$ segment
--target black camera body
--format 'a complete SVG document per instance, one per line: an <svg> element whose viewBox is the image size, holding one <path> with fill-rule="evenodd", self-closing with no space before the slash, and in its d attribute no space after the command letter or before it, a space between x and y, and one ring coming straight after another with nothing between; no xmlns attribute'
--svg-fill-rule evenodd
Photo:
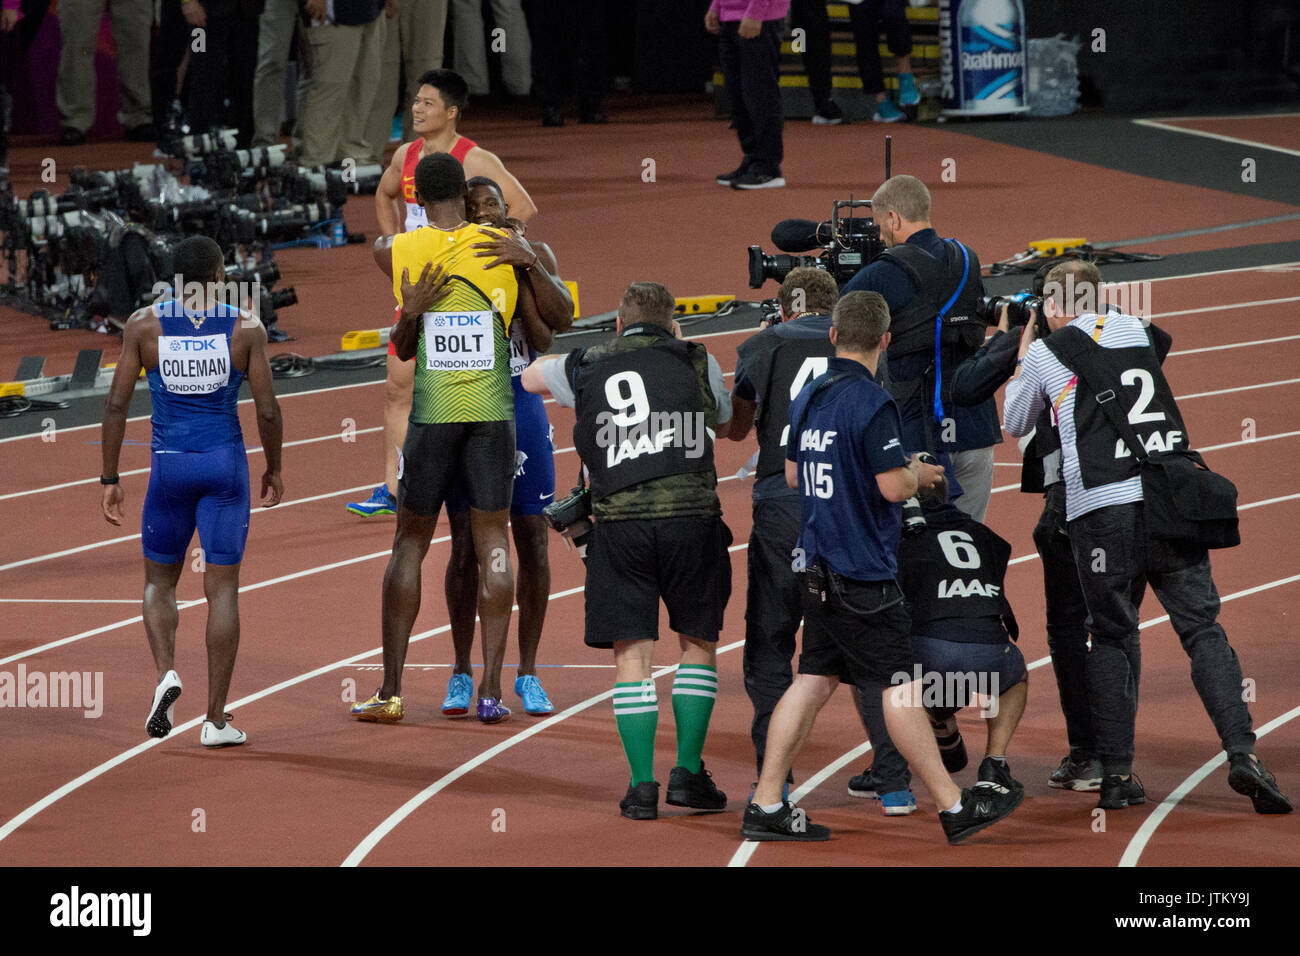
<svg viewBox="0 0 1300 956"><path fill-rule="evenodd" d="M1050 333L1044 312L1042 296L1026 289L1006 296L984 296L978 300L975 310L976 316L990 326L996 326L1000 319L999 313L1003 305L1007 306L1009 324L1013 328L1022 328L1031 323L1035 324L1039 339Z"/></svg>
<svg viewBox="0 0 1300 956"><path fill-rule="evenodd" d="M902 510L903 534L910 536L921 534L926 530L927 524L918 495L914 495L903 503ZM931 465L938 465L937 459L928 452L919 452L918 459L921 463Z"/></svg>
<svg viewBox="0 0 1300 956"><path fill-rule="evenodd" d="M589 487L576 487L567 497L555 501L545 507L542 512L550 526L571 542L585 562L586 552L586 545L593 527L591 497Z"/></svg>
<svg viewBox="0 0 1300 956"><path fill-rule="evenodd" d="M758 245L748 247L749 287L758 289L769 279L781 282L794 268L811 267L829 272L839 285L845 283L863 267L880 256L886 248L878 226L870 216L840 218L840 209L872 208L870 200L850 200L834 200L831 219L811 226L805 243L792 236L778 237L778 233L791 224L803 222L788 220L773 229L773 243L781 248L791 249L792 244L808 250L821 248L817 255L765 254Z"/></svg>

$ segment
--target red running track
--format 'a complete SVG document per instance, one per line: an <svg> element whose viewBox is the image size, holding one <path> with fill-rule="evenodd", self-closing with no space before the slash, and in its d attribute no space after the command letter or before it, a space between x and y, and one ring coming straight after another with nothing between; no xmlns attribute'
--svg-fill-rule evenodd
<svg viewBox="0 0 1300 956"><path fill-rule="evenodd" d="M754 773L740 663L750 486L731 478L754 444L723 442L718 450L719 493L738 546L732 558L736 583L718 658L721 690L705 752L708 765L732 802L724 815L698 816L667 809L657 823L632 824L617 814L627 772L607 699L576 709L612 688L611 655L581 645L583 566L554 538L552 594L540 659L543 676L558 713L543 723L520 713L501 726L444 720L438 711L450 658L441 581L449 545L437 542L428 556L425 600L406 678L407 722L395 727L359 724L346 716L345 688L366 696L378 682L379 583L391 538L391 519L352 519L341 505L374 480L381 458L379 385L285 397L286 441L304 441L285 452L286 503L255 515L242 581L243 640L230 700L250 744L218 753L199 747L196 720L204 696L203 605L181 610L176 665L188 687L176 710L182 729L165 741L147 744L141 730L154 677L135 602L141 590L137 517L115 530L101 520L94 482L39 491L95 473L97 429L62 432L53 444L30 438L0 445L6 464L0 484L0 671L102 671L105 706L97 720L68 709L0 710L0 752L11 769L0 795L0 862L8 864L340 864L365 843L364 864L726 864L739 849L739 813ZM1222 620L1254 686L1257 727L1300 706L1292 606L1300 590L1300 493L1290 478L1300 445L1300 334L1295 271L1272 269L1154 282L1152 307L1176 341L1166 369L1197 447L1238 483L1242 510L1243 547L1213 556L1222 595L1275 585L1225 602ZM923 788L918 815L894 820L845 795L845 781L871 758L859 758L831 774L801 802L836 838L818 846L762 846L754 864L1115 865L1154 806L1219 749L1190 683L1187 662L1167 622L1145 629L1137 767L1152 802L1108 815L1105 832L1093 831L1092 796L1049 791L1045 780L1066 746L1053 680L1040 664L1010 758L1028 798L1012 819L958 851L944 845ZM1300 835L1293 817L1257 817L1217 772L1193 790L1152 834L1140 863L1282 864L1300 861ZM1022 624L1021 646L1031 662L1045 657L1040 574L1030 536L1040 501L1018 494L1015 445L1000 445L989 523L1014 545L1007 587ZM825 710L795 770L802 782L862 743L861 730L843 691ZM1260 749L1286 791L1300 793L1300 721L1290 720L1262 739ZM662 778L673 761L671 715L662 709L657 763ZM704 339L728 371L743 333ZM569 446L572 412L549 405L560 449ZM124 477L129 515L138 515L147 476ZM375 832L410 799L438 789L388 831ZM178 591L183 602L202 598L199 575L186 573ZM144 444L127 447L122 469L147 467ZM961 721L973 749L983 738L977 715ZM561 481L574 469L572 450L556 456ZM148 424L131 423L128 440L147 442ZM346 418L356 421L355 442L338 437ZM656 663L671 664L672 648L664 644ZM1162 614L1148 599L1144 622ZM200 809L206 830L192 828Z"/></svg>

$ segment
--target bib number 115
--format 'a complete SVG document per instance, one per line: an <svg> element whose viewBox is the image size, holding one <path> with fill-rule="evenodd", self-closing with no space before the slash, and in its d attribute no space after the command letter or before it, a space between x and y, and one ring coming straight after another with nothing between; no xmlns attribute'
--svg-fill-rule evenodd
<svg viewBox="0 0 1300 956"><path fill-rule="evenodd" d="M824 499L832 498L833 490L832 464L827 462L814 462L806 459L803 463L803 486L805 495L812 495Z"/></svg>

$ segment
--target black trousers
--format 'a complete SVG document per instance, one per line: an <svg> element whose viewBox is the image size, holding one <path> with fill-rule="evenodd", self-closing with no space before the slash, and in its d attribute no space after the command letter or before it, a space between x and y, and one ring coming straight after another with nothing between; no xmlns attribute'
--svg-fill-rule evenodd
<svg viewBox="0 0 1300 956"><path fill-rule="evenodd" d="M166 121L170 104L177 98L176 85L178 71L191 39L191 28L182 15L179 4L168 1L161 4L159 22L151 41L150 82L153 122L161 130Z"/></svg>
<svg viewBox="0 0 1300 956"><path fill-rule="evenodd" d="M237 148L248 148L254 133L253 86L257 58L259 18L234 12L228 15L207 14L206 51L191 55L187 84L189 95L187 113L193 133L205 132L215 127L228 126L239 129Z"/></svg>
<svg viewBox="0 0 1300 956"><path fill-rule="evenodd" d="M1131 769L1134 753L1134 727L1137 705L1138 666L1133 656L1138 647L1139 607L1148 582L1163 606L1191 662L1192 681L1206 713L1210 716L1226 753L1253 753L1256 743L1250 715L1243 697L1242 668L1217 619L1221 603L1212 578L1208 553L1204 548L1183 550L1149 542L1141 503L1104 507L1078 517L1068 525L1088 612L1087 625L1093 640L1087 659L1087 682L1099 754L1106 774L1127 774Z"/></svg>
<svg viewBox="0 0 1300 956"><path fill-rule="evenodd" d="M751 731L757 769L761 773L770 718L779 700L793 682L792 661L802 617L802 577L793 570L792 553L797 543L801 520L798 497L755 500L753 507L753 521L748 550L748 579L746 609L746 635L742 663L745 687L754 709ZM880 692L861 694L860 716L875 751L873 767L883 792L907 789L911 778L906 761L893 745L885 725Z"/></svg>
<svg viewBox="0 0 1300 956"><path fill-rule="evenodd" d="M1097 758L1097 753L1087 689L1086 666L1088 653L1087 610L1066 525L1065 484L1059 481L1046 490L1043 511L1032 535L1043 569L1047 639L1065 723L1071 759L1079 761ZM1140 649L1134 646L1131 657L1135 671L1135 687L1140 674Z"/></svg>
<svg viewBox="0 0 1300 956"><path fill-rule="evenodd" d="M858 4L849 6L850 20L854 36L858 71L863 83L864 93L872 95L885 90L878 46L882 22L889 51L896 56L909 55L912 47L912 34L907 20L904 0L864 0ZM791 7L792 26L805 30L804 64L814 102L819 109L833 99L830 25L825 0L792 0Z"/></svg>
<svg viewBox="0 0 1300 956"><path fill-rule="evenodd" d="M588 114L600 111L607 87L605 0L534 0L525 7L532 43L534 92L544 108L562 109L569 91L576 98L581 113Z"/></svg>
<svg viewBox="0 0 1300 956"><path fill-rule="evenodd" d="M761 172L778 175L783 157L783 115L779 84L779 59L784 20L763 21L760 36L748 40L738 37L739 21L730 21L721 23L719 54L725 83L731 103L731 118L744 154L744 164Z"/></svg>

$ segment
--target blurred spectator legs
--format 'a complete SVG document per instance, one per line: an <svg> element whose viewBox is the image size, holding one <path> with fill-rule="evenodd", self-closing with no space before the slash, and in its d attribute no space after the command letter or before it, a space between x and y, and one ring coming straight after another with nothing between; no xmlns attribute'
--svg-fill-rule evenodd
<svg viewBox="0 0 1300 956"><path fill-rule="evenodd" d="M258 23L257 61L253 86L254 146L272 145L278 142L285 105L286 70L295 30L299 21L297 0L266 0L264 9Z"/></svg>
<svg viewBox="0 0 1300 956"><path fill-rule="evenodd" d="M190 29L183 17L178 3L164 2L160 6L158 27L152 41L149 73L152 105L152 120L156 128L161 131L168 125L173 105L179 101L181 97L178 75L190 42Z"/></svg>
<svg viewBox="0 0 1300 956"><path fill-rule="evenodd" d="M535 91L541 104L543 125L558 126L563 124L563 111L566 95L571 91L577 101L582 122L606 122L602 107L608 84L606 69L605 0L532 0L529 7L529 22L532 29Z"/></svg>
<svg viewBox="0 0 1300 956"><path fill-rule="evenodd" d="M503 84L508 94L518 97L528 97L532 83L532 55L529 26L522 8L522 0L491 0L491 8L496 28L505 32L492 40L494 50L499 50ZM490 91L487 55L488 41L485 37L481 0L452 0L452 23L454 34L456 71L466 80L472 95L487 95ZM556 0L556 6L564 5ZM570 24L572 30L577 24Z"/></svg>
<svg viewBox="0 0 1300 956"><path fill-rule="evenodd" d="M395 114L399 103L402 108L403 123L401 136L403 143L413 137L410 107L417 89L419 77L427 71L442 68L444 64L444 36L450 0L399 0L399 15L389 26L390 32L400 34L400 69L397 54L386 52L375 112L391 117ZM405 72L405 89L399 89L399 81L403 68ZM378 131L380 121L376 116L373 129ZM385 141L390 134L388 130L383 130ZM392 106L388 104L387 96L391 96ZM385 49L392 50L391 41Z"/></svg>
<svg viewBox="0 0 1300 956"><path fill-rule="evenodd" d="M302 147L299 163L306 166L326 165L347 158L353 159L358 166L380 162L387 137L380 144L366 143L367 125L374 102L389 21L382 13L373 22L358 26L323 25L311 27L307 33L311 54L311 88L305 99L302 120Z"/></svg>
<svg viewBox="0 0 1300 956"><path fill-rule="evenodd" d="M201 50L191 49L187 113L193 133L203 133L215 127L229 126L238 129L237 147L246 149L251 143L254 129L253 84L258 52L258 13L245 9L241 3L229 12L215 13L215 6L207 11L205 41Z"/></svg>
<svg viewBox="0 0 1300 956"><path fill-rule="evenodd" d="M57 9L62 40L56 89L56 100L64 128L63 142L69 144L83 140L95 120L95 56L97 36L106 0L61 0ZM117 77L121 101L118 119L132 138L153 138L149 76L149 50L153 11L152 0L107 0L113 37L117 52Z"/></svg>

